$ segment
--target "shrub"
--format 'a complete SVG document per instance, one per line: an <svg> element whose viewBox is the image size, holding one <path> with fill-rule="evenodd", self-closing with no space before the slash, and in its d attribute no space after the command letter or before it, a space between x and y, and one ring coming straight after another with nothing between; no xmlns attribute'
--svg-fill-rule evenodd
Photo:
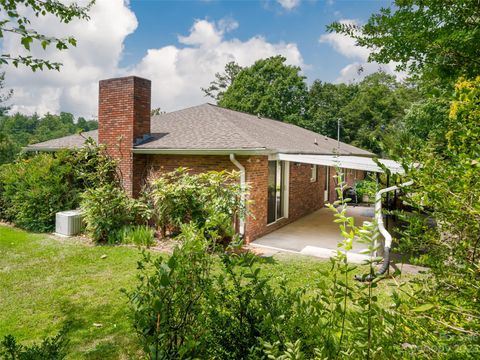
<svg viewBox="0 0 480 360"><path fill-rule="evenodd" d="M85 147L77 151L62 151L54 153L43 153L18 160L14 163L4 165L0 167L0 217L28 230L43 232L54 230L55 212L79 208L80 194L88 187L95 187L104 184L117 182L116 169L116 164L106 153L103 147L97 147L91 140L86 142Z"/></svg>
<svg viewBox="0 0 480 360"><path fill-rule="evenodd" d="M155 240L155 233L154 229L147 225L127 225L120 229L117 238L121 243L126 244L136 244L134 245L149 247L154 244Z"/></svg>
<svg viewBox="0 0 480 360"><path fill-rule="evenodd" d="M133 200L126 194L124 190L117 186L112 184L107 184L96 188L87 189L82 195L81 207L83 211L84 218L87 233L97 242L101 242L118 243L119 229L133 221L132 206Z"/></svg>
<svg viewBox="0 0 480 360"><path fill-rule="evenodd" d="M79 189L75 186L74 173L70 159L70 155L66 152L61 152L54 155L50 154L40 154L32 158L20 160L12 164L3 165L0 170L0 178L1 215L5 220L10 221L23 228L34 231L51 231L54 227L55 212L77 208L79 201Z"/></svg>
<svg viewBox="0 0 480 360"><path fill-rule="evenodd" d="M34 344L28 347L17 343L16 339L11 335L6 335L0 345L0 359L5 360L61 360L66 358L67 352L68 340L66 336L67 332L65 327L59 334L53 337L44 339L41 344Z"/></svg>
<svg viewBox="0 0 480 360"><path fill-rule="evenodd" d="M168 258L161 257L153 258L150 253L144 253L143 261L139 263L139 269L143 272L139 277L139 284L135 290L127 294L134 310L133 317L134 328L139 336L145 352L150 359L177 359L196 358L205 351L204 346L201 342L206 330L204 326L203 313L205 294L210 292L210 273L212 265L212 258L205 250L205 240L203 233L191 228L184 228L186 241L182 245L175 248L172 255Z"/></svg>
<svg viewBox="0 0 480 360"><path fill-rule="evenodd" d="M144 194L149 200L153 209L155 222L165 236L167 230L174 234L178 232L182 224L192 222L197 224L198 228L206 227L210 229L216 229L220 239L231 238L234 234L234 224L237 219L245 216L245 207L241 200L241 189L239 184L237 172L220 172L212 171L194 175L189 174L187 168L180 168L172 172L164 174L151 174Z"/></svg>

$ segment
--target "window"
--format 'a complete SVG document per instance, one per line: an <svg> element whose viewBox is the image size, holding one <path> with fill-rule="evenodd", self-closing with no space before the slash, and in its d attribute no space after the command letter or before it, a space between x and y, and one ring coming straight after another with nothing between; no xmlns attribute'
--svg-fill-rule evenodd
<svg viewBox="0 0 480 360"><path fill-rule="evenodd" d="M267 221L270 224L285 216L285 163L282 161L268 161L268 198Z"/></svg>
<svg viewBox="0 0 480 360"><path fill-rule="evenodd" d="M311 165L311 176L310 181L312 182L316 182L317 180L317 165Z"/></svg>

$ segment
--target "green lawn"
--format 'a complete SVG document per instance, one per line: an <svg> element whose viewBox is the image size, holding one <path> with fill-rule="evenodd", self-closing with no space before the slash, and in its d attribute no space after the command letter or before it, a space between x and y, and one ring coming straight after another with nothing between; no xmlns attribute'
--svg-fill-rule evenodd
<svg viewBox="0 0 480 360"><path fill-rule="evenodd" d="M113 359L134 357L138 350L135 336L130 326L129 311L125 297L119 290L123 288L129 289L135 285L136 263L140 258L139 252L136 248L101 246L89 246L77 241L65 240L61 241L42 234L34 234L0 225L0 336L11 334L17 337L20 342L38 341L47 336L55 335L66 321L72 321L70 359ZM292 286L313 287L320 275L317 270L328 267L327 263L304 257L285 256L276 257L276 263L264 265L264 272L278 278L285 276ZM101 255L108 255L103 260Z"/></svg>

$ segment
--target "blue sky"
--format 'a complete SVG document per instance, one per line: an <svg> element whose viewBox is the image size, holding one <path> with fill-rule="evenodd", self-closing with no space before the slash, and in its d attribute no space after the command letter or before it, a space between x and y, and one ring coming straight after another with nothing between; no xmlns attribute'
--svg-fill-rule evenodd
<svg viewBox="0 0 480 360"><path fill-rule="evenodd" d="M33 20L31 26L43 34L60 37L71 35L77 39L77 47L59 53L52 48L45 51L36 45L30 54L63 63L61 71L43 71L34 73L24 67L6 69L6 87L15 90L11 100L12 110L28 114L70 112L78 116L96 117L98 102L98 80L131 75L141 76L152 80L152 106L171 111L212 101L201 92L201 87L207 87L216 72L221 72L228 61L234 60L242 66L249 66L259 59L280 54L286 57L287 63L301 67L309 83L316 79L331 82L354 82L380 69L394 74L394 64L367 64L369 50L356 46L354 40L346 36L326 33L326 26L334 21L361 24L382 7L391 5L389 1L371 0L346 1L336 0L287 0L233 1L208 0L186 1L134 0L97 0L90 12L90 21L78 20L63 25L50 15ZM0 46L3 53L26 54L15 35L6 33ZM358 67L364 68L363 74L358 74Z"/></svg>
<svg viewBox="0 0 480 360"><path fill-rule="evenodd" d="M354 19L362 23L367 21L371 14L378 11L382 6L387 6L392 2L377 0L334 0L330 1L314 0L299 2L299 5L290 10L284 8L276 1L231 0L181 1L147 0L131 0L130 7L136 14L139 24L135 32L127 37L125 43L125 53L121 63L126 66L140 61L147 48L160 47L171 44L178 44L177 37L188 32L194 20L203 19L214 21L224 18L230 18L238 22L238 28L228 33L225 38L237 38L244 41L256 35L261 35L269 42L275 43L283 41L296 43L304 59L307 66L304 70L309 82L318 79L332 82L336 80L341 69L351 62L348 58L337 52L328 44L319 42L320 36L326 32L326 25L342 19Z"/></svg>

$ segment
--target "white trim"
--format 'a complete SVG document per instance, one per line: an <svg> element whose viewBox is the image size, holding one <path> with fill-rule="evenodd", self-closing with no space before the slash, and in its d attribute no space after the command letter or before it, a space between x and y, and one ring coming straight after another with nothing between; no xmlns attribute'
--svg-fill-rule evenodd
<svg viewBox="0 0 480 360"><path fill-rule="evenodd" d="M242 206L245 206L246 202L245 194L246 190L246 178L245 167L235 158L235 154L231 153L233 154L230 154L230 159L233 164L239 169L240 173L240 178L241 196L241 200ZM241 236L243 236L245 232L245 219L241 218L239 222L239 231Z"/></svg>
<svg viewBox="0 0 480 360"><path fill-rule="evenodd" d="M284 211L283 218L288 218L289 216L289 195L290 175L290 162L288 161L284 161L284 195L283 193L284 200L283 198L284 205L283 203Z"/></svg>
<svg viewBox="0 0 480 360"><path fill-rule="evenodd" d="M295 162L299 163L314 164L333 167L338 167L347 169L351 169L383 173L383 170L371 158L356 156L347 156L339 155L341 156L327 155L310 155L292 154L278 153L278 159L281 160ZM403 174L404 170L400 164L392 160L384 159L379 159L379 162L384 165L393 173Z"/></svg>

